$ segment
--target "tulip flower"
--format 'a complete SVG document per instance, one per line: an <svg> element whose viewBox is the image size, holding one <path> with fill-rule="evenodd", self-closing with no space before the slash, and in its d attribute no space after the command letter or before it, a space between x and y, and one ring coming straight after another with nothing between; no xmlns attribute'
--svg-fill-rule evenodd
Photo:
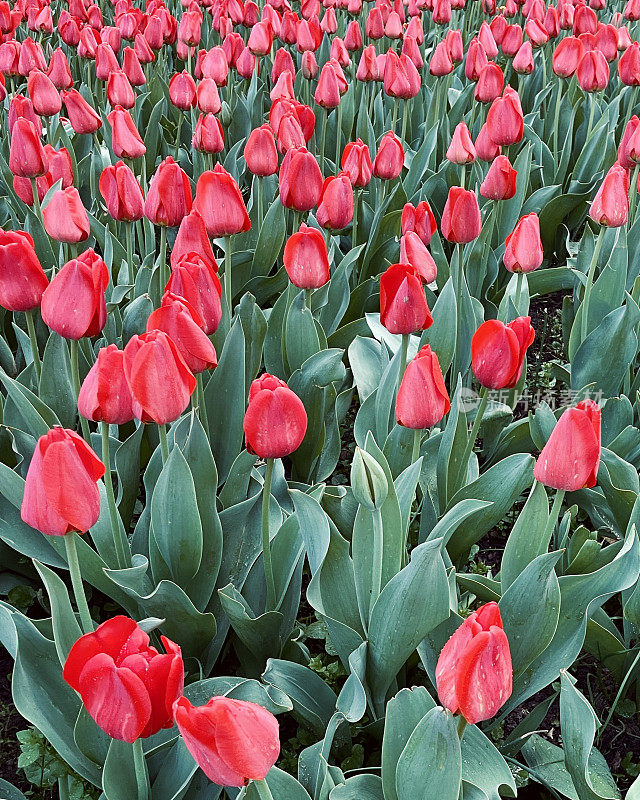
<svg viewBox="0 0 640 800"><path fill-rule="evenodd" d="M505 251L503 257L503 263L508 271L514 273L525 273L535 270L542 264L543 256L542 244L540 238L540 225L538 215L532 212L519 220L511 234L507 238L505 242Z"/></svg>
<svg viewBox="0 0 640 800"><path fill-rule="evenodd" d="M99 190L104 200L108 212L113 219L121 221L132 222L142 218L144 211L144 196L139 183L129 166L122 161L118 161L114 166L106 167L101 174L99 181Z"/></svg>
<svg viewBox="0 0 640 800"><path fill-rule="evenodd" d="M266 464L262 503L262 533L263 555L267 589L266 611L274 610L276 601L276 592L271 557L269 523L269 502L274 459L291 455L301 444L307 431L307 415L302 401L283 381L276 377L266 373L253 381L250 388L248 405L243 424L247 450L265 460Z"/></svg>
<svg viewBox="0 0 640 800"><path fill-rule="evenodd" d="M594 222L606 227L619 227L627 223L629 211L629 201L628 197L629 187L629 177L626 169L618 164L614 164L607 173L595 196L590 208L589 215Z"/></svg>
<svg viewBox="0 0 640 800"><path fill-rule="evenodd" d="M249 230L251 225L243 198L237 183L233 177L220 164L216 164L213 171L204 172L198 180L194 204L194 208L199 211L205 223L210 238L226 237Z"/></svg>
<svg viewBox="0 0 640 800"><path fill-rule="evenodd" d="M184 216L191 210L192 198L190 183L187 175L170 156L161 162L151 180L145 203L144 212L146 217L156 225L172 227L179 225Z"/></svg>
<svg viewBox="0 0 640 800"><path fill-rule="evenodd" d="M442 705L454 714L459 713L467 723L475 724L493 717L511 695L513 674L509 643L505 633L497 603L491 602L483 606L466 618L442 649L436 667L436 683L439 699Z"/></svg>
<svg viewBox="0 0 640 800"><path fill-rule="evenodd" d="M73 185L74 180L72 160L67 149L63 147L56 151L50 144L46 144L44 148L48 163L48 175L50 175L52 184L60 180L62 181L61 188L65 189Z"/></svg>
<svg viewBox="0 0 640 800"><path fill-rule="evenodd" d="M198 119L192 138L192 147L196 150L207 153L220 153L224 148L224 135L221 123L214 114L201 114Z"/></svg>
<svg viewBox="0 0 640 800"><path fill-rule="evenodd" d="M195 708L186 697L181 697L174 705L175 722L188 750L209 779L220 786L246 786L249 781L262 781L276 761L280 751L278 722L270 712L255 703L219 696L210 699L206 705Z"/></svg>
<svg viewBox="0 0 640 800"><path fill-rule="evenodd" d="M576 491L582 488L591 488L596 486L601 446L601 412L599 407L594 401L587 399L564 411L557 422L534 467L534 476L539 482L563 492L568 491Z"/></svg>
<svg viewBox="0 0 640 800"><path fill-rule="evenodd" d="M316 218L321 227L331 230L341 230L350 224L354 216L354 197L350 177L346 172L341 172L336 176L327 177L324 182L321 195L316 214Z"/></svg>
<svg viewBox="0 0 640 800"><path fill-rule="evenodd" d="M165 332L156 330L139 335L134 335L129 341L124 350L124 366L125 374L133 399L133 409L135 416L143 422L157 422L160 432L163 460L168 457L168 446L166 440L166 424L175 421L186 409L196 385L196 379L188 367L172 339Z"/></svg>
<svg viewBox="0 0 640 800"><path fill-rule="evenodd" d="M438 423L450 411L450 401L438 359L429 345L424 345L408 364L400 382L395 405L395 413L398 424L416 431L412 463L418 458L421 431Z"/></svg>
<svg viewBox="0 0 640 800"><path fill-rule="evenodd" d="M134 159L146 154L146 147L137 129L129 112L121 106L118 106L106 116L112 129L112 150L117 158L125 158Z"/></svg>
<svg viewBox="0 0 640 800"><path fill-rule="evenodd" d="M163 331L171 338L191 372L196 375L217 365L217 358L215 349L202 327L202 321L197 312L184 298L170 292L164 292L160 308L152 312L147 321L147 333L155 330Z"/></svg>
<svg viewBox="0 0 640 800"><path fill-rule="evenodd" d="M90 226L87 212L83 205L78 190L72 186L57 191L52 195L47 205L43 210L43 220L45 229L49 236L58 241L72 244L76 244L87 239L90 232Z"/></svg>
<svg viewBox="0 0 640 800"><path fill-rule="evenodd" d="M251 131L244 148L244 157L249 171L258 176L262 177L275 174L278 170L278 157L273 132L269 124L265 124Z"/></svg>
<svg viewBox="0 0 640 800"><path fill-rule="evenodd" d="M367 186L371 180L372 172L372 164L369 149L360 138L359 139L354 142L349 142L344 149L342 156L341 163L342 170L348 174L354 188L362 188Z"/></svg>
<svg viewBox="0 0 640 800"><path fill-rule="evenodd" d="M205 78L197 85L196 95L197 107L204 113L212 113L217 114L221 109L221 101L217 85L212 78Z"/></svg>
<svg viewBox="0 0 640 800"><path fill-rule="evenodd" d="M318 203L322 191L323 179L318 163L313 155L304 147L289 149L281 165L279 175L279 193L282 204L286 207L299 212L308 211Z"/></svg>
<svg viewBox="0 0 640 800"><path fill-rule="evenodd" d="M166 285L166 290L185 299L190 307L194 309L206 334L210 335L216 331L222 315L221 304L222 289L217 275L211 264L195 252L190 252L179 259L177 263L173 265L171 275Z"/></svg>
<svg viewBox="0 0 640 800"><path fill-rule="evenodd" d="M393 264L380 276L380 321L389 332L406 336L417 331L427 329L433 321L424 292L420 274L414 267L408 264Z"/></svg>
<svg viewBox="0 0 640 800"><path fill-rule="evenodd" d="M498 320L489 320L481 324L474 334L471 343L472 367L474 374L481 385L490 389L514 388L520 379L527 350L534 340L535 332L528 317L520 317L506 325Z"/></svg>
<svg viewBox="0 0 640 800"><path fill-rule="evenodd" d="M468 243L480 235L482 224L480 212L475 192L456 186L451 186L443 212L441 223L442 235L449 241L459 244Z"/></svg>
<svg viewBox="0 0 640 800"><path fill-rule="evenodd" d="M133 620L120 615L103 622L94 632L86 634L76 641L69 652L63 668L63 678L80 696L89 714L100 728L112 738L131 743L173 726L173 705L182 694L184 686L184 670L180 647L164 636L160 637L166 653L161 653L151 645L148 634Z"/></svg>
<svg viewBox="0 0 640 800"><path fill-rule="evenodd" d="M15 176L31 179L46 174L48 166L45 152L41 142L39 133L34 124L25 118L19 117L12 128L10 140L9 168Z"/></svg>
<svg viewBox="0 0 640 800"><path fill-rule="evenodd" d="M49 283L36 254L32 237L24 231L7 231L0 229L0 305L9 311L30 312L40 305L43 294Z"/></svg>
<svg viewBox="0 0 640 800"><path fill-rule="evenodd" d="M131 109L135 106L136 95L124 71L118 68L109 73L107 81L107 99L112 107L120 106L126 109Z"/></svg>
<svg viewBox="0 0 640 800"><path fill-rule="evenodd" d="M66 108L70 123L75 132L81 134L95 133L102 125L102 120L93 108L75 88L68 91L63 91L61 95L64 104Z"/></svg>
<svg viewBox="0 0 640 800"><path fill-rule="evenodd" d="M196 254L209 266L211 270L217 273L218 265L215 259L203 217L196 208L192 208L189 214L182 219L173 247L170 259L171 267L175 268L182 258L190 254Z"/></svg>
<svg viewBox="0 0 640 800"><path fill-rule="evenodd" d="M132 396L124 375L123 360L123 351L119 350L116 345L112 344L100 349L97 358L82 384L78 399L78 407L81 415L87 419L108 424L121 425L132 420L134 416L132 408Z"/></svg>
<svg viewBox="0 0 640 800"><path fill-rule="evenodd" d="M583 91L590 92L604 91L609 81L609 67L603 54L597 50L591 50L584 53L580 61L576 70L576 77L579 84Z"/></svg>
<svg viewBox="0 0 640 800"><path fill-rule="evenodd" d="M578 38L571 36L567 36L558 43L553 53L552 62L552 68L554 73L561 78L569 78L573 76L584 53L584 48L582 42Z"/></svg>
<svg viewBox="0 0 640 800"><path fill-rule="evenodd" d="M401 174L404 163L405 156L404 149L400 140L393 131L389 131L382 137L373 165L373 174L377 177L386 180L391 180L397 178Z"/></svg>
<svg viewBox="0 0 640 800"><path fill-rule="evenodd" d="M515 195L517 172L512 166L507 156L501 155L495 158L492 163L479 190L481 195L486 198L496 201L511 199Z"/></svg>
<svg viewBox="0 0 640 800"><path fill-rule="evenodd" d="M418 235L424 244L428 246L432 237L437 232L437 224L433 213L429 205L426 201L421 201L415 207L409 203L405 204L402 211L401 218L401 230L403 235L413 230Z"/></svg>
<svg viewBox="0 0 640 800"><path fill-rule="evenodd" d="M326 284L330 278L330 271L326 244L322 233L315 228L302 224L298 232L294 233L286 242L283 257L283 263L290 280L296 287L306 290L316 289Z"/></svg>
<svg viewBox="0 0 640 800"><path fill-rule="evenodd" d="M196 85L194 79L187 71L184 71L173 75L169 82L169 98L172 105L181 110L186 111L196 106Z"/></svg>
<svg viewBox="0 0 640 800"><path fill-rule="evenodd" d="M464 122L460 122L456 127L450 144L446 154L447 159L453 163L460 165L464 165L475 162L476 153L468 128Z"/></svg>
<svg viewBox="0 0 640 800"><path fill-rule="evenodd" d="M29 76L27 83L28 92L33 104L36 113L45 116L51 116L60 112L62 103L58 90L49 77L43 72L35 70Z"/></svg>
<svg viewBox="0 0 640 800"><path fill-rule="evenodd" d="M517 143L522 139L524 127L522 107L517 92L508 86L502 96L494 100L489 110L486 123L489 136L496 145L507 146Z"/></svg>
<svg viewBox="0 0 640 800"><path fill-rule="evenodd" d="M435 280L437 276L437 266L433 258L425 245L416 232L410 231L402 235L400 242L400 259L401 263L409 264L416 269L424 283L428 284Z"/></svg>

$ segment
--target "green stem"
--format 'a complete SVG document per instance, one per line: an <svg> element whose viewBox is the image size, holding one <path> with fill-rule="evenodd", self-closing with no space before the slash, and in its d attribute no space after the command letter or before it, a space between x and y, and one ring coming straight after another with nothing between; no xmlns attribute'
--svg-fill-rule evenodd
<svg viewBox="0 0 640 800"><path fill-rule="evenodd" d="M72 377L76 398L76 400L79 394L81 386L79 372L78 349L78 340L74 339L70 339L70 354ZM86 441L90 444L90 432L87 420L79 413L82 432Z"/></svg>
<svg viewBox="0 0 640 800"><path fill-rule="evenodd" d="M629 190L629 213L628 217L630 226L633 223L635 215L637 196L638 198L638 177L640 169L640 163L636 163L631 178Z"/></svg>
<svg viewBox="0 0 640 800"><path fill-rule="evenodd" d="M196 378L197 380L197 400L199 408L199 418L208 437L209 435L209 424L205 401L203 374L202 372L197 374Z"/></svg>
<svg viewBox="0 0 640 800"><path fill-rule="evenodd" d="M372 583L372 590L369 607L370 614L380 594L382 586L383 561L384 545L382 516L379 509L375 509L372 513L373 521L373 543L372 564L373 568Z"/></svg>
<svg viewBox="0 0 640 800"><path fill-rule="evenodd" d="M305 308L309 310L310 313L312 313L312 294L313 290L309 288L305 290Z"/></svg>
<svg viewBox="0 0 640 800"><path fill-rule="evenodd" d="M590 108L589 113L588 126L585 140L585 144L589 140L591 133L593 122L595 110L595 97L590 94L587 95Z"/></svg>
<svg viewBox="0 0 640 800"><path fill-rule="evenodd" d="M557 522L562 504L565 494L565 490L558 489L556 492L548 520L543 533L542 542L549 542Z"/></svg>
<svg viewBox="0 0 640 800"><path fill-rule="evenodd" d="M272 561L270 544L269 513L271 485L274 463L274 458L269 458L266 462L263 490L262 505L262 533L263 555L266 584L267 593L266 606L266 612L275 610L276 602L276 592Z"/></svg>
<svg viewBox="0 0 640 800"><path fill-rule="evenodd" d="M44 226L43 217L38 194L36 178L30 178L31 182L33 199L33 203L37 217Z"/></svg>
<svg viewBox="0 0 640 800"><path fill-rule="evenodd" d="M183 116L184 112L180 109L179 111L179 115L176 134L176 138L175 159L177 163L179 156L179 154L182 124L183 120Z"/></svg>
<svg viewBox="0 0 640 800"><path fill-rule="evenodd" d="M128 542L126 542L126 535L122 528L119 514L117 509L112 480L112 474L110 464L109 423L101 422L102 460L106 468L104 478L115 550L117 561L119 568L125 568L131 566L130 554L127 559Z"/></svg>
<svg viewBox="0 0 640 800"><path fill-rule="evenodd" d="M75 539L76 532L72 531L64 536L66 553L72 586L81 622L82 629L85 634L93 632L94 628L86 598L83 586Z"/></svg>
<svg viewBox="0 0 640 800"><path fill-rule="evenodd" d="M69 800L69 780L70 776L68 774L59 778L58 780L59 800Z"/></svg>
<svg viewBox="0 0 640 800"><path fill-rule="evenodd" d="M403 105L402 127L401 130L401 141L408 145L408 143L406 140L406 135L409 113L409 101L405 99Z"/></svg>
<svg viewBox="0 0 640 800"><path fill-rule="evenodd" d="M465 188L466 172L466 165L462 163L461 168L461 173L460 184L461 188Z"/></svg>
<svg viewBox="0 0 640 800"><path fill-rule="evenodd" d="M456 328L455 353L453 363L452 385L455 386L457 379L461 357L460 349L461 309L461 285L463 278L463 245L458 243L456 247L458 255L458 265L454 287L455 291L456 319Z"/></svg>
<svg viewBox="0 0 640 800"><path fill-rule="evenodd" d="M516 291L515 295L514 304L516 310L516 314L519 314L519 303L521 295L523 279L524 275L521 271L517 273L516 287Z"/></svg>
<svg viewBox="0 0 640 800"><path fill-rule="evenodd" d="M150 790L149 777L143 748L142 739L138 738L132 743L133 751L135 772L138 791L137 800L149 800L150 794Z"/></svg>
<svg viewBox="0 0 640 800"><path fill-rule="evenodd" d="M585 288L582 307L581 322L581 342L586 339L588 332L588 317L591 292L593 287L595 272L606 228L601 226L587 274L587 282Z"/></svg>
<svg viewBox="0 0 640 800"><path fill-rule="evenodd" d="M462 740L465 731L468 724L466 719L461 715L459 715L457 723L457 732L460 740Z"/></svg>
<svg viewBox="0 0 640 800"><path fill-rule="evenodd" d="M259 229L261 228L263 220L263 198L262 194L263 190L263 176L257 176L258 185L257 204L257 224Z"/></svg>
<svg viewBox="0 0 640 800"><path fill-rule="evenodd" d="M41 376L41 370L42 370L35 329L34 313L33 309L25 312L27 326L36 374L39 383Z"/></svg>
<svg viewBox="0 0 640 800"><path fill-rule="evenodd" d="M413 445L412 450L411 462L412 464L416 462L420 456L420 448L423 429L414 429Z"/></svg>
<svg viewBox="0 0 640 800"><path fill-rule="evenodd" d="M231 240L230 236L224 236L225 248L224 286L225 297L229 313L229 318L231 321L233 314L232 294L231 271Z"/></svg>
<svg viewBox="0 0 640 800"><path fill-rule="evenodd" d="M167 227L163 224L160 229L160 254L159 259L160 295L162 295L169 278L167 269L166 260L167 238Z"/></svg>
<svg viewBox="0 0 640 800"><path fill-rule="evenodd" d="M393 98L392 119L391 130L394 134L396 129L398 110L398 100L394 99Z"/></svg>
<svg viewBox="0 0 640 800"><path fill-rule="evenodd" d="M129 282L133 286L135 283L135 274L133 260L133 230L134 222L126 222L125 227L127 258Z"/></svg>
<svg viewBox="0 0 640 800"><path fill-rule="evenodd" d="M558 77L557 81L555 109L554 113L553 134L553 155L555 160L557 158L558 148L558 136L559 134L558 129L562 95L562 79Z"/></svg>
<svg viewBox="0 0 640 800"><path fill-rule="evenodd" d="M401 358L398 385L400 385L405 372L407 360L408 347L409 341L409 334L402 334L401 353Z"/></svg>
<svg viewBox="0 0 640 800"><path fill-rule="evenodd" d="M166 424L158 425L158 429L162 455L163 465L167 461L169 454L169 450L168 445Z"/></svg>
<svg viewBox="0 0 640 800"><path fill-rule="evenodd" d="M480 395L480 402L477 409L474 421L461 461L457 478L457 483L466 476L468 469L468 462L470 457L481 426L483 416L487 407L489 396L487 387L483 386Z"/></svg>
<svg viewBox="0 0 640 800"><path fill-rule="evenodd" d="M354 206L352 226L352 248L355 248L357 245L357 238L358 216L359 197L360 193L357 188L354 193Z"/></svg>
<svg viewBox="0 0 640 800"><path fill-rule="evenodd" d="M265 780L264 779L259 781L254 781L253 783L261 800L274 800L273 796Z"/></svg>

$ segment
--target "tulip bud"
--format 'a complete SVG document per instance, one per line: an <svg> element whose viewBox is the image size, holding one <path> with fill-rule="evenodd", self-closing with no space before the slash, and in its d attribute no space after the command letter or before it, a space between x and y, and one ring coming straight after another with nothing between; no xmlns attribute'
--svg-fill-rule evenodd
<svg viewBox="0 0 640 800"><path fill-rule="evenodd" d="M217 358L215 348L202 328L202 321L194 308L190 306L185 299L166 291L163 296L160 308L152 312L147 321L147 332L155 330L164 331L173 341L192 373L197 374L217 366Z"/></svg>
<svg viewBox="0 0 640 800"><path fill-rule="evenodd" d="M321 227L332 230L340 230L348 226L352 222L354 211L354 203L353 190L349 176L346 172L341 172L336 176L327 177L324 182L321 195L316 214L316 218Z"/></svg>
<svg viewBox="0 0 640 800"><path fill-rule="evenodd" d="M446 154L447 159L453 163L461 165L465 165L474 162L476 157L476 153L468 128L464 122L460 122L456 127L450 144Z"/></svg>
<svg viewBox="0 0 640 800"><path fill-rule="evenodd" d="M72 186L65 189L61 189L55 192L43 210L43 219L46 232L57 241L75 244L88 238L90 231L90 226L87 212L83 205L78 190Z"/></svg>
<svg viewBox="0 0 640 800"><path fill-rule="evenodd" d="M518 94L508 86L502 97L494 100L488 112L486 124L489 136L496 145L508 146L517 143L522 139L524 127L522 110Z"/></svg>
<svg viewBox="0 0 640 800"><path fill-rule="evenodd" d="M380 321L391 333L400 334L407 334L426 329L432 324L433 320L428 306L419 272L412 266L408 264L393 264L380 276Z"/></svg>
<svg viewBox="0 0 640 800"><path fill-rule="evenodd" d="M395 413L398 424L413 429L422 429L429 428L438 423L450 410L450 402L437 356L426 344L409 363L402 377L396 400Z"/></svg>
<svg viewBox="0 0 640 800"><path fill-rule="evenodd" d="M134 159L146 154L146 147L141 137L129 112L125 110L122 106L118 106L106 116L112 130L112 150L117 158L125 158Z"/></svg>
<svg viewBox="0 0 640 800"><path fill-rule="evenodd" d="M341 164L342 169L349 175L352 185L357 188L361 188L368 185L372 176L372 164L369 149L360 138L354 142L349 142L345 147L342 155Z"/></svg>
<svg viewBox="0 0 640 800"><path fill-rule="evenodd" d="M285 457L297 450L304 438L307 426L307 415L302 401L287 385L284 381L266 373L252 382L249 394L249 401L243 424L248 451L264 459Z"/></svg>
<svg viewBox="0 0 640 800"><path fill-rule="evenodd" d="M616 163L609 170L595 196L590 208L589 215L596 223L609 227L619 227L627 223L629 211L629 181L628 172L623 167Z"/></svg>
<svg viewBox="0 0 640 800"><path fill-rule="evenodd" d="M316 229L302 224L298 232L294 233L287 241L284 248L283 261L287 274L292 284L301 289L316 289L326 284L330 279L330 271L326 244L322 233Z"/></svg>
<svg viewBox="0 0 640 800"><path fill-rule="evenodd" d="M16 177L33 178L46 174L48 165L45 152L38 133L33 123L22 117L17 119L11 132L9 163L9 168Z"/></svg>
<svg viewBox="0 0 640 800"><path fill-rule="evenodd" d="M403 234L413 231L417 234L425 245L429 245L431 238L437 230L437 224L433 213L429 205L426 201L422 201L415 207L408 202L403 208L401 216L401 229Z"/></svg>
<svg viewBox="0 0 640 800"><path fill-rule="evenodd" d="M480 194L484 197L496 201L506 200L511 198L515 195L517 172L512 166L507 156L499 155L492 163L483 182L480 187Z"/></svg>
<svg viewBox="0 0 640 800"><path fill-rule="evenodd" d="M295 148L288 150L281 165L279 175L279 193L281 202L285 207L299 211L308 211L318 203L322 190L322 175L318 163L313 155L305 147Z"/></svg>
<svg viewBox="0 0 640 800"><path fill-rule="evenodd" d="M142 218L144 211L144 199L141 187L129 166L125 165L123 161L119 161L113 166L106 167L101 174L99 181L99 189L107 207L108 211L112 218L121 221L132 222Z"/></svg>
<svg viewBox="0 0 640 800"><path fill-rule="evenodd" d="M33 239L28 233L21 231L5 231L0 229L0 305L10 311L29 311L40 306L42 295L49 283L35 252Z"/></svg>
<svg viewBox="0 0 640 800"><path fill-rule="evenodd" d="M381 508L388 494L388 483L386 475L383 469L374 457L360 447L356 447L351 467L351 486L354 497L358 503L371 512Z"/></svg>
<svg viewBox="0 0 640 800"><path fill-rule="evenodd" d="M508 271L514 273L526 273L535 270L542 264L543 256L543 250L540 235L540 225L538 215L533 212L519 219L513 231L507 238L505 242L505 251L503 257L503 263Z"/></svg>
<svg viewBox="0 0 640 800"><path fill-rule="evenodd" d="M373 173L376 177L388 180L396 178L401 174L404 163L405 153L401 142L394 132L389 131L382 138L373 165Z"/></svg>
<svg viewBox="0 0 640 800"><path fill-rule="evenodd" d="M442 234L448 241L456 243L468 243L479 236L482 228L481 217L476 195L471 190L466 190L461 187L454 186L450 188L448 196L443 212L441 223Z"/></svg>
<svg viewBox="0 0 640 800"><path fill-rule="evenodd" d="M251 224L241 192L234 178L220 164L216 164L213 171L207 171L201 174L198 180L194 202L194 206L203 217L209 237L213 238L231 235L250 230Z"/></svg>
<svg viewBox="0 0 640 800"><path fill-rule="evenodd" d="M150 182L144 209L145 216L154 224L174 227L178 225L186 214L191 210L192 202L191 186L187 175L170 156L159 164Z"/></svg>
<svg viewBox="0 0 640 800"><path fill-rule="evenodd" d="M123 361L124 353L112 344L100 349L96 360L82 384L78 397L78 410L84 418L98 422L121 425L133 420L132 397L124 374Z"/></svg>

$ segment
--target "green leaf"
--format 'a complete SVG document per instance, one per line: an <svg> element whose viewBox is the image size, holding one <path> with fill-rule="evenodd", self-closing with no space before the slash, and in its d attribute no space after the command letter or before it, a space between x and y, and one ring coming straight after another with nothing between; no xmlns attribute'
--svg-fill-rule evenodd
<svg viewBox="0 0 640 800"><path fill-rule="evenodd" d="M26 800L25 795L18 789L4 779L0 779L0 796L5 800Z"/></svg>
<svg viewBox="0 0 640 800"><path fill-rule="evenodd" d="M460 743L455 720L449 712L439 707L435 707L426 714L412 733L398 760L396 779L396 785L398 800L431 800L435 798L442 800L458 800L462 777L462 759Z"/></svg>
<svg viewBox="0 0 640 800"><path fill-rule="evenodd" d="M72 380L69 354L66 342L58 333L52 332L49 337L42 359L42 373L39 385L39 395L42 401L52 409L64 427L70 428L74 427L77 414L77 400Z"/></svg>
<svg viewBox="0 0 640 800"><path fill-rule="evenodd" d="M251 268L251 275L268 275L279 256L286 236L286 230L284 209L277 195L265 215L261 226Z"/></svg>
<svg viewBox="0 0 640 800"><path fill-rule="evenodd" d="M48 594L51 610L54 639L61 665L63 667L72 645L81 637L82 632L72 608L67 589L62 580L51 570L34 559L34 565L43 581Z"/></svg>
<svg viewBox="0 0 640 800"><path fill-rule="evenodd" d="M102 787L107 800L130 800L141 795L134 763L133 745L123 741L112 739L105 763L102 778Z"/></svg>
<svg viewBox="0 0 640 800"><path fill-rule="evenodd" d="M320 676L307 667L293 662L270 658L267 662L267 667L262 676L263 680L277 687L292 699L294 713L308 723L318 735L323 735L336 707L337 697L330 687L324 682Z"/></svg>
<svg viewBox="0 0 640 800"><path fill-rule="evenodd" d="M349 778L346 782L335 787L330 793L329 800L385 800L385 795L383 795L382 782L379 776L371 774L361 774Z"/></svg>
<svg viewBox="0 0 640 800"><path fill-rule="evenodd" d="M503 553L500 570L502 593L506 592L516 579L531 561L548 550L550 534L546 541L544 535L549 515L549 506L545 486L534 480L530 494L511 531Z"/></svg>
<svg viewBox="0 0 640 800"><path fill-rule="evenodd" d="M265 780L274 798L286 798L286 800L311 800L305 788L292 776L276 767L272 767ZM262 796L259 794L254 782L251 782L247 788L244 796L245 800L261 800Z"/></svg>

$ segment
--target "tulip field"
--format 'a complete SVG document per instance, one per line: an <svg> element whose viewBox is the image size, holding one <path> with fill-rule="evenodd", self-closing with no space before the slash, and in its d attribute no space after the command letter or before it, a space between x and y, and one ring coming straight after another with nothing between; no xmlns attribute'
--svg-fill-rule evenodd
<svg viewBox="0 0 640 800"><path fill-rule="evenodd" d="M0 800L640 800L640 0L296 0L0 0Z"/></svg>

